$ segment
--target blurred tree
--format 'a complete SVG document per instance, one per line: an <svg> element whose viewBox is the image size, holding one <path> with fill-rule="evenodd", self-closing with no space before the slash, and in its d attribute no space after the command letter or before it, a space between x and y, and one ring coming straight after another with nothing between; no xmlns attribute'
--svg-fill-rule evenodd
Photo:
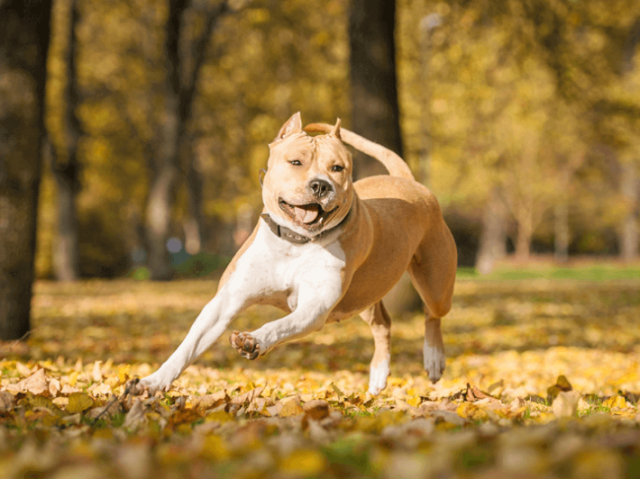
<svg viewBox="0 0 640 479"><path fill-rule="evenodd" d="M25 2L20 0L6 0L0 3L0 110L0 339L8 340L22 338L30 330L30 309L36 240L36 224L39 183L41 174L42 148L45 137L44 116L44 105L46 74L46 63L50 32L51 0Z"/></svg>
<svg viewBox="0 0 640 479"><path fill-rule="evenodd" d="M476 258L475 265L478 271L482 274L487 274L493 271L496 261L503 259L507 255L506 245L507 231L507 213L501 191L499 186L495 186L491 192L490 196L485 205L482 220L482 228L480 238L479 249Z"/></svg>
<svg viewBox="0 0 640 479"><path fill-rule="evenodd" d="M352 128L359 134L391 149L402 156L402 140L400 128L396 73L395 33L395 0L351 0L349 14L350 71L351 78ZM355 176L358 178L387 173L385 168L378 162L366 157L363 153L357 152L354 157Z"/></svg>
<svg viewBox="0 0 640 479"><path fill-rule="evenodd" d="M620 191L625 202L627 211L622 221L620 236L620 251L622 258L626 261L632 261L638 258L640 243L640 178L638 174L640 167L640 154L635 147L631 158L622 164L622 171L620 183ZM640 16L630 26L624 46L621 73L621 79L630 95L638 97L638 91L629 90L633 83L633 75L636 69L640 69L637 64L639 59L637 48L640 43Z"/></svg>
<svg viewBox="0 0 640 479"><path fill-rule="evenodd" d="M79 242L79 231L76 199L81 187L80 180L80 164L78 158L78 144L82 134L82 128L76 113L79 103L79 90L76 67L77 57L77 37L76 30L78 26L80 15L76 0L72 0L65 6L69 9L63 14L61 18L67 17L66 25L66 48L63 55L65 68L65 86L63 90L62 101L64 110L63 121L64 141L58 148L51 145L51 168L57 184L57 236L53 261L55 277L61 281L73 281L78 279L80 275ZM57 8L64 2L58 2Z"/></svg>
<svg viewBox="0 0 640 479"><path fill-rule="evenodd" d="M172 276L172 269L169 262L166 244L169 234L173 193L181 164L181 155L187 166L187 182L191 220L187 244L191 253L197 253L200 248L203 219L202 210L202 183L197 171L193 166L192 153L187 132L193 109L193 102L200 73L212 32L216 24L223 15L230 11L227 0L208 10L205 14L201 33L188 44L185 38L189 32L186 28L185 15L190 5L189 0L170 0L166 28L165 48L166 58L166 87L164 97L164 109L159 122L160 134L158 138L159 146L155 152L147 208L146 226L148 251L148 262L152 279L165 280Z"/></svg>

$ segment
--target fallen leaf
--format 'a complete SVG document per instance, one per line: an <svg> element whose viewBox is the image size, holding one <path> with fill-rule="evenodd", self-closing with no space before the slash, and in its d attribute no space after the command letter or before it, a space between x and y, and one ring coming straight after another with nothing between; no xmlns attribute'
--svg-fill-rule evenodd
<svg viewBox="0 0 640 479"><path fill-rule="evenodd" d="M471 403L465 402L460 405L456 410L456 412L459 416L463 418L468 419L475 421L480 421L487 420L488 416L487 412L483 409Z"/></svg>
<svg viewBox="0 0 640 479"><path fill-rule="evenodd" d="M466 420L457 414L449 411L439 410L432 410L430 413L433 417L441 419L448 423L452 424L456 426L461 426L465 424Z"/></svg>
<svg viewBox="0 0 640 479"><path fill-rule="evenodd" d="M98 382L102 381L103 378L100 367L102 361L96 361L93 368L92 373L92 379L94 382Z"/></svg>
<svg viewBox="0 0 640 479"><path fill-rule="evenodd" d="M602 406L609 408L625 408L627 407L627 403L624 397L619 395L617 395L609 398L602 403Z"/></svg>
<svg viewBox="0 0 640 479"><path fill-rule="evenodd" d="M20 375L26 377L30 376L33 372L33 370L27 366L22 363L18 361L15 366L16 366L16 369Z"/></svg>
<svg viewBox="0 0 640 479"><path fill-rule="evenodd" d="M302 449L301 450L297 450L280 462L280 468L286 473L293 474L305 477L312 476L318 474L324 470L326 466L326 461L324 457L319 451Z"/></svg>
<svg viewBox="0 0 640 479"><path fill-rule="evenodd" d="M230 399L230 404L240 405L244 405L249 403L256 398L260 396L265 387L257 387L243 394L234 397Z"/></svg>
<svg viewBox="0 0 640 479"><path fill-rule="evenodd" d="M68 397L69 401L67 406L66 411L71 414L82 412L90 408L94 405L94 401L88 394L84 393L73 393Z"/></svg>
<svg viewBox="0 0 640 479"><path fill-rule="evenodd" d="M291 399L284 402L282 408L279 412L279 417L287 417L300 415L305 412L300 403L298 397Z"/></svg>
<svg viewBox="0 0 640 479"><path fill-rule="evenodd" d="M308 402L304 404L303 408L308 418L318 421L328 416L330 412L328 402L321 400L314 400Z"/></svg>
<svg viewBox="0 0 640 479"><path fill-rule="evenodd" d="M117 399L114 395L108 399L108 403L103 406L93 408L87 411L86 416L92 419L94 419L100 415L102 417L106 416L111 417L122 412L123 410L122 406Z"/></svg>
<svg viewBox="0 0 640 479"><path fill-rule="evenodd" d="M553 413L557 418L570 417L575 415L580 397L579 393L575 391L560 391L552 405L552 409Z"/></svg>
<svg viewBox="0 0 640 479"><path fill-rule="evenodd" d="M136 427L145 421L144 407L140 399L136 398L134 404L126 415L125 420L123 424L123 428L127 429Z"/></svg>
<svg viewBox="0 0 640 479"><path fill-rule="evenodd" d="M15 402L15 397L11 394L5 391L0 391L0 413L8 412L12 410L14 406Z"/></svg>
<svg viewBox="0 0 640 479"><path fill-rule="evenodd" d="M226 390L222 390L213 394L206 395L199 398L194 404L194 406L202 410L206 410L214 408L226 403L229 402L229 398L226 392Z"/></svg>
<svg viewBox="0 0 640 479"><path fill-rule="evenodd" d="M467 387L465 395L465 400L469 402L473 402L479 400L487 398L491 398L495 399L490 395L478 389L478 388L467 383Z"/></svg>
<svg viewBox="0 0 640 479"><path fill-rule="evenodd" d="M505 384L503 379L500 380L492 384L487 388L487 392L490 394L494 394L495 391L495 395L499 396L499 392L503 389L504 389L504 384Z"/></svg>
<svg viewBox="0 0 640 479"><path fill-rule="evenodd" d="M48 381L44 369L40 369L32 375L16 384L18 391L23 392L29 392L35 395L39 395L48 390Z"/></svg>
<svg viewBox="0 0 640 479"><path fill-rule="evenodd" d="M337 385L336 385L332 382L330 385L333 390L337 395L339 397L344 397L344 393L339 389Z"/></svg>
<svg viewBox="0 0 640 479"><path fill-rule="evenodd" d="M555 384L547 389L548 399L547 397L547 402L551 402L557 397L560 392L567 392L573 390L572 386L564 375L562 375L557 378L556 384Z"/></svg>
<svg viewBox="0 0 640 479"><path fill-rule="evenodd" d="M52 414L59 416L63 416L64 412L55 405L52 400L44 396L39 395L37 396L32 395L28 395L27 399L30 405L34 408L41 408L46 409Z"/></svg>

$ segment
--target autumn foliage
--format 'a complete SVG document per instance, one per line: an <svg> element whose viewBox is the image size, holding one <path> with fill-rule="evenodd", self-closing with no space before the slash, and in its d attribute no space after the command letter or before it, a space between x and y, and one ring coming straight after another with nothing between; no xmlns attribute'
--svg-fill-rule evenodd
<svg viewBox="0 0 640 479"><path fill-rule="evenodd" d="M639 331L633 320L640 311L638 280L619 280L606 283L534 280L510 282L460 280L452 313L443 323L449 365L441 382L432 386L421 367L422 315L406 314L394 318L391 375L387 389L377 398L366 393L368 366L373 347L367 324L357 318L333 325L251 362L239 357L223 337L164 394L136 397L126 392L133 379L151 373L177 346L197 313L215 291L215 283L190 281L167 284L94 281L73 286L38 282L34 302L34 330L27 343L2 342L0 389L0 474L3 478L36 477L77 478L130 477L396 477L411 478L438 477L636 477L638 456ZM265 307L249 309L233 325L251 330L279 314Z"/></svg>

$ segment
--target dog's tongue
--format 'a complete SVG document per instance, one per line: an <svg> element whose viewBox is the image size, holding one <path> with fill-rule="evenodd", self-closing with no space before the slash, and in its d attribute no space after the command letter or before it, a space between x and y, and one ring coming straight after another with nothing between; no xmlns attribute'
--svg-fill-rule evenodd
<svg viewBox="0 0 640 479"><path fill-rule="evenodd" d="M295 215L298 220L306 224L310 224L318 217L319 211L319 205L305 205L303 206L294 206Z"/></svg>

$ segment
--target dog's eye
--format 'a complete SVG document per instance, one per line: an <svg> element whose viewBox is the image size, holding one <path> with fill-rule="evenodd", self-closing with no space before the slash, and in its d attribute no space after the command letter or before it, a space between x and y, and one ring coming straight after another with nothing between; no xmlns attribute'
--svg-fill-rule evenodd
<svg viewBox="0 0 640 479"><path fill-rule="evenodd" d="M293 160L289 162L291 163L290 164L294 166L300 166L303 164L298 160Z"/></svg>
<svg viewBox="0 0 640 479"><path fill-rule="evenodd" d="M332 172L340 172L344 170L344 167L339 165L334 165L331 169Z"/></svg>

